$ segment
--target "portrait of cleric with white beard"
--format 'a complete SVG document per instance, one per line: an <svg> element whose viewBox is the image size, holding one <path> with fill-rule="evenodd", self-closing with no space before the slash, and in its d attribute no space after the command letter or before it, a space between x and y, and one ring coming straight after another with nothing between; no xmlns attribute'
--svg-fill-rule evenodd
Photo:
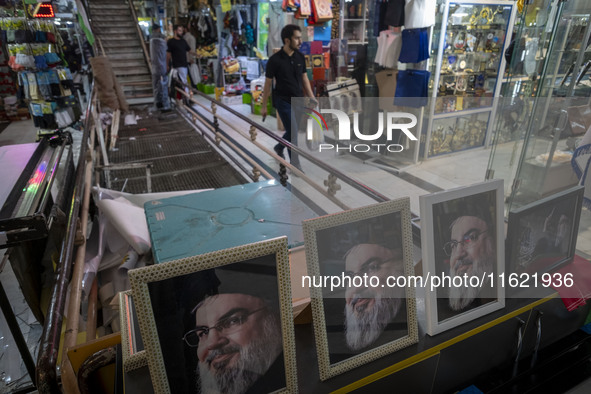
<svg viewBox="0 0 591 394"><path fill-rule="evenodd" d="M439 273L449 275L452 279L459 276L468 280L456 281L456 285L447 286L437 293L438 301L438 320L441 321L488 303L496 299L496 291L491 285L489 277L491 273L496 274L497 257L496 230L493 213L495 193L492 191L441 203L433 206L434 214L436 245L437 269ZM469 286L469 278L474 276L480 278L484 277L485 281L480 287Z"/></svg>
<svg viewBox="0 0 591 394"><path fill-rule="evenodd" d="M328 354L331 365L409 336L409 327L406 294L407 289L403 287L380 285L385 284L388 277L406 276L401 240L401 214L397 212L317 231L318 249L318 257L321 275L329 275L346 279L341 287L333 289L323 288L323 305L328 347ZM372 286L365 278L371 278L380 284Z"/></svg>
<svg viewBox="0 0 591 394"><path fill-rule="evenodd" d="M393 287L350 286L346 288L345 308L344 312L345 318L345 338L347 347L354 351L360 351L374 344L397 315L405 297L405 288ZM376 244L359 244L350 249L345 256L345 264L346 274L350 276L367 274L379 277L384 284L387 277L404 275L402 260L402 254L400 250L392 250Z"/></svg>
<svg viewBox="0 0 591 394"><path fill-rule="evenodd" d="M238 262L155 282L149 284L163 364L171 393L232 394L270 393L287 387L277 268L275 254Z"/></svg>

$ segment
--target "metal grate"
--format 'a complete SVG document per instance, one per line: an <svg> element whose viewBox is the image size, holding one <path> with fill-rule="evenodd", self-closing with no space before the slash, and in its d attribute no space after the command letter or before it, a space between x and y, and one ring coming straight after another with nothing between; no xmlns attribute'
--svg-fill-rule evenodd
<svg viewBox="0 0 591 394"><path fill-rule="evenodd" d="M111 164L152 163L151 174L152 192L160 192L223 187L246 183L245 179L211 147L209 143L190 126L183 117L173 112L163 116L155 114L151 117L148 112L135 110L142 117L137 125L121 127L116 149L108 152ZM109 170L111 189L134 193L147 193L146 171L142 167L133 169ZM101 177L101 185L107 188L105 173Z"/></svg>

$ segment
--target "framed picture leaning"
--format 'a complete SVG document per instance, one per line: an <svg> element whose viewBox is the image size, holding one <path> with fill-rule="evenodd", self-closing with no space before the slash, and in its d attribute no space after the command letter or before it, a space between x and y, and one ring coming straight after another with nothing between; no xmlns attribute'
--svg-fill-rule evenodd
<svg viewBox="0 0 591 394"><path fill-rule="evenodd" d="M309 282L301 284L310 287L314 328L321 380L327 379L418 342L418 331L414 288L408 285L406 279L413 274L411 220L409 199L405 198L303 221Z"/></svg>
<svg viewBox="0 0 591 394"><path fill-rule="evenodd" d="M142 337L145 347L152 382L156 393L262 392L297 392L297 380L287 241L287 237L282 237L141 268L129 272Z"/></svg>
<svg viewBox="0 0 591 394"><path fill-rule="evenodd" d="M487 182L436 193L420 196L421 238L427 324L427 334L434 335L465 323L504 307L505 303L505 294L504 287L500 285L499 274L504 272L504 245L503 180L493 180Z"/></svg>

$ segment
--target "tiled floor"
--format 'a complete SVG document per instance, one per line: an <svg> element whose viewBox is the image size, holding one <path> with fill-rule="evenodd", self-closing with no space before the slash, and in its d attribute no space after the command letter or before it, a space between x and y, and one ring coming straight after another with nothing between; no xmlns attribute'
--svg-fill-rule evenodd
<svg viewBox="0 0 591 394"><path fill-rule="evenodd" d="M319 156L316 151L315 156L354 179L391 199L410 196L412 212L419 213L419 196L438 189L446 189L472 184L484 180L490 150L480 148L436 158L406 168L404 173L398 175L393 167L390 171L347 154L326 153ZM6 328L0 323L0 393L12 391L29 380L22 364L18 367L13 361L18 358L18 353ZM41 333L41 326L34 322L23 301L8 263L0 275L0 279L5 286L26 337L30 339L32 354L36 357L35 340ZM278 162L250 143L249 125L218 107L218 114L224 130L268 166L269 171L278 171ZM35 131L31 121L13 123L0 134L0 146L35 142ZM290 175L290 182L309 198L316 202L327 212L336 212L343 209L322 196L317 190L311 187L301 178ZM340 182L341 189L336 195L345 206L353 208L371 204L375 201L349 186ZM578 246L586 255L591 255L591 212L583 209L579 234ZM323 184L328 174L303 158L302 165L306 176L314 180L324 188ZM233 107L248 117L262 124L262 120L260 116L250 114L250 107L245 105ZM259 131L257 140L270 151L276 142ZM263 123L269 129L274 131L278 137L283 133L277 130L276 119L271 116ZM510 154L511 146L497 148L497 154ZM302 149L311 152L304 144L298 144ZM234 128L224 125L223 121L230 123ZM241 160L247 168L252 166ZM209 103L202 101L208 108ZM204 117L211 119L210 115Z"/></svg>

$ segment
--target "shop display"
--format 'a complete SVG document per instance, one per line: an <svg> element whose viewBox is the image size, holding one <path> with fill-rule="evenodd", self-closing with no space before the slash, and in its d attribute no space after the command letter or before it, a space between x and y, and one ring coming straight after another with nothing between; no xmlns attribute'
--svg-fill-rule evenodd
<svg viewBox="0 0 591 394"><path fill-rule="evenodd" d="M350 2L341 2L341 14L343 17L339 19L340 27L340 34L339 38L348 40L348 45L360 45L367 44L368 38L367 26L369 22L369 13L367 0L355 0Z"/></svg>
<svg viewBox="0 0 591 394"><path fill-rule="evenodd" d="M329 99L329 104L332 109L337 109L351 116L352 114L362 112L362 106L361 97L359 89L359 86L355 80L351 79L346 79L338 82L327 84L326 88Z"/></svg>
<svg viewBox="0 0 591 394"><path fill-rule="evenodd" d="M372 276L384 282L388 276L403 279L413 274L412 241L409 197L304 221L303 225L306 248L306 258L310 283L305 285L310 288L312 304L313 321L320 374L320 379L325 380L418 342L418 326L416 312L414 288L410 284L393 287L381 287L362 283L364 277ZM318 284L318 280L329 277L342 279L341 283L333 287ZM374 321L370 316L378 316Z"/></svg>
<svg viewBox="0 0 591 394"><path fill-rule="evenodd" d="M141 335L145 345L154 393L194 392L198 386L202 392L245 392L250 389L258 393L283 392L297 392L297 380L293 318L289 273L287 238L282 237L128 271L138 313ZM241 371L224 368L228 360L227 354L211 348L217 337L231 333L238 339L232 351L235 366ZM250 357L246 357L244 348L250 349Z"/></svg>
<svg viewBox="0 0 591 394"><path fill-rule="evenodd" d="M512 30L514 17L513 4L486 1L473 4L468 1L452 1L448 3L441 2L441 10L445 11L436 15L440 18L433 31L434 39L432 56L436 54L437 62L430 65L433 77L430 83L433 100L430 107L429 124L424 152L425 157L439 154L455 152L463 149L481 146L487 143L490 115L493 110L493 97L499 96L505 64L503 55L509 40L506 33ZM452 145L451 135L456 136ZM465 134L466 138L458 137Z"/></svg>
<svg viewBox="0 0 591 394"><path fill-rule="evenodd" d="M548 272L572 261L575 253L583 196L584 187L578 186L519 208L509 212L506 248L507 273L530 274L523 278L533 278L532 274L542 274ZM540 275L539 280L543 280Z"/></svg>
<svg viewBox="0 0 591 394"><path fill-rule="evenodd" d="M425 301L427 318L427 333L432 336L505 307L505 290L499 279L505 271L503 181L495 180L466 187L420 196L421 235L423 272L427 287L435 280L448 276L448 280L433 288L426 289Z"/></svg>
<svg viewBox="0 0 591 394"><path fill-rule="evenodd" d="M54 24L48 21L29 21L24 18L1 18L0 26L6 39L8 51L10 56L8 64L13 71L17 72L20 96L29 103L29 111L33 118L35 126L40 129L39 133L43 134L45 130L52 131L59 128L64 128L75 122L78 117L74 110L79 108L73 95L74 89L73 78L69 68L63 67L59 51L62 40L55 28Z"/></svg>
<svg viewBox="0 0 591 394"><path fill-rule="evenodd" d="M433 121L429 149L429 156L435 156L441 154L459 151L484 145L490 112L483 112L474 114L454 117L437 119ZM447 103L451 106L455 106L463 98L457 97L453 100L450 99Z"/></svg>

